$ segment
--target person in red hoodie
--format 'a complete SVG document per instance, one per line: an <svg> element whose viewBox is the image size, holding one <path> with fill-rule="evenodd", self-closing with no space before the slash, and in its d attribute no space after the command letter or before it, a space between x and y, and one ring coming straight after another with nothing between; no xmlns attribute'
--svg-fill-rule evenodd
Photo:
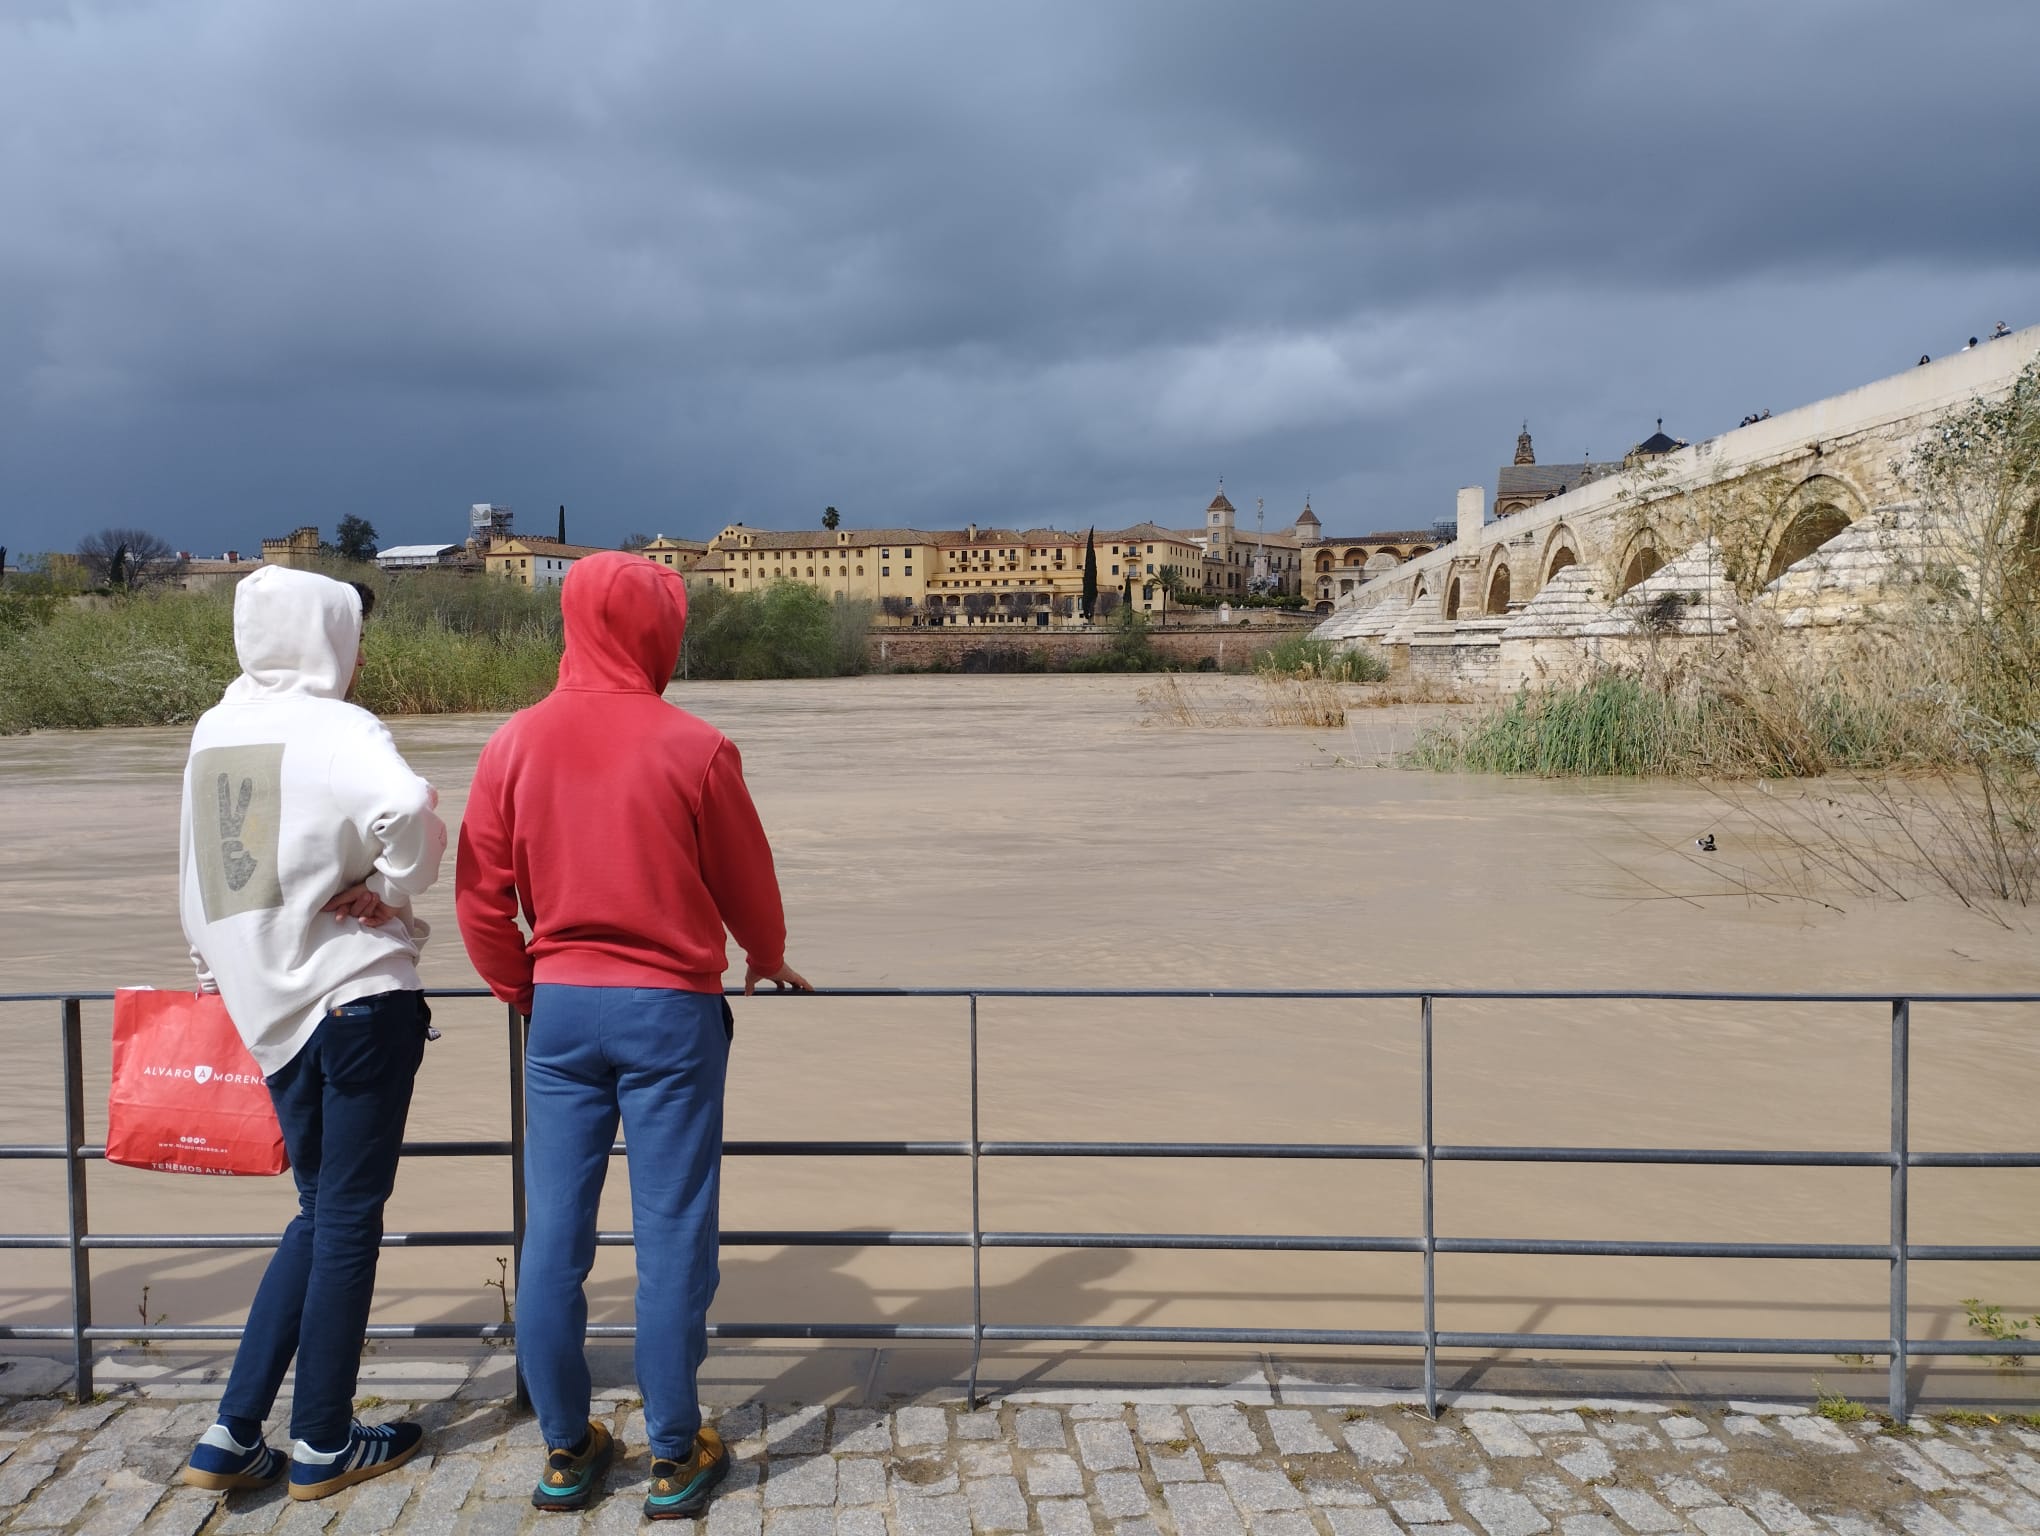
<svg viewBox="0 0 2040 1536"><path fill-rule="evenodd" d="M701 1420L696 1377L706 1351L706 1315L718 1283L718 1204L726 1063L734 1025L723 995L726 926L747 954L746 993L759 984L813 990L785 961L785 922L769 844L743 779L738 751L718 730L662 699L679 657L686 613L686 587L679 573L633 554L606 551L575 563L561 591L566 643L556 691L504 723L482 750L458 840L455 908L466 949L490 991L528 1016L526 1166L528 1217L516 1299L517 1354L548 1450L532 1503L541 1508L583 1508L615 1450L606 1428L591 1420L584 1284L595 1255L597 1209L620 1117L627 1145L637 1263L637 1367L652 1461L646 1515L674 1519L697 1514L728 1469L728 1449Z"/></svg>

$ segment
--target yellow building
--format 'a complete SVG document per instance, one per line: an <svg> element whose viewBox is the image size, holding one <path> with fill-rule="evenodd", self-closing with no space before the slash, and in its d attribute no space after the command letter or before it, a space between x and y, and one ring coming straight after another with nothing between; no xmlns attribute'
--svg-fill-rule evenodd
<svg viewBox="0 0 2040 1536"><path fill-rule="evenodd" d="M269 564L310 569L318 563L322 553L320 535L316 526L307 525L298 527L287 536L261 539L262 562Z"/></svg>
<svg viewBox="0 0 2040 1536"><path fill-rule="evenodd" d="M966 529L940 532L896 528L775 532L733 523L720 532L691 573L698 580L718 582L730 591L760 590L778 580L800 580L836 597L872 601L883 620L896 624L1017 625L1041 628L1079 618L1086 536L1057 530ZM1203 555L1192 536L1144 523L1132 529L1096 531L1099 591L1122 593L1142 612L1164 610L1163 574L1171 571L1179 582L1196 585Z"/></svg>
<svg viewBox="0 0 2040 1536"><path fill-rule="evenodd" d="M709 542L671 538L662 534L641 547L639 552L655 562L684 573L691 572L711 547Z"/></svg>
<svg viewBox="0 0 2040 1536"><path fill-rule="evenodd" d="M571 545L534 537L514 536L490 541L484 557L484 565L488 575L533 588L559 586L576 560L601 551L591 547Z"/></svg>

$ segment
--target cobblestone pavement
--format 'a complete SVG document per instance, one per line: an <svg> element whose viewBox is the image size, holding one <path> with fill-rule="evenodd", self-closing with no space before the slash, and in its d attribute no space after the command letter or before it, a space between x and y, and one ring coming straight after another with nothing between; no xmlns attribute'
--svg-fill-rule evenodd
<svg viewBox="0 0 2040 1536"><path fill-rule="evenodd" d="M674 1536L1277 1536L1643 1536L1690 1532L1708 1536L1996 1536L2040 1532L2040 1422L1924 1420L1895 1433L1871 1421L1843 1426L1796 1408L1732 1405L1729 1409L1619 1402L1574 1406L1454 1408L1435 1423L1403 1407L1227 1406L1204 1392L1053 1404L1013 1400L975 1412L929 1402L895 1409L736 1407L719 1416L738 1461L703 1520L673 1523ZM172 1485L183 1456L212 1417L211 1403L128 1395L74 1406L58 1398L25 1398L0 1413L0 1532L96 1536L360 1536L387 1530L433 1536L569 1535L635 1529L646 1475L642 1415L633 1398L611 1395L597 1403L625 1444L604 1496L582 1514L536 1513L527 1502L540 1457L535 1423L502 1403L444 1400L407 1410L431 1428L427 1451L402 1470L318 1504L293 1504L277 1490L220 1497ZM401 1405L378 1404L364 1418L397 1417Z"/></svg>

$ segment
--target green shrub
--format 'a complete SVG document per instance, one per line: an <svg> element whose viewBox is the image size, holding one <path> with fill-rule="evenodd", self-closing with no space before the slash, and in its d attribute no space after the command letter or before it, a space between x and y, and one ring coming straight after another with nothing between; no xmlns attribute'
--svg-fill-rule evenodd
<svg viewBox="0 0 2040 1536"><path fill-rule="evenodd" d="M866 667L866 644L872 619L872 604L861 601L839 601L804 583L781 580L760 591L737 592L710 585L690 590L690 609L681 672L685 677L705 679L759 679L844 676L863 672Z"/></svg>
<svg viewBox="0 0 2040 1536"><path fill-rule="evenodd" d="M1357 648L1341 650L1333 643L1306 635L1292 635L1255 654L1255 671L1293 678L1315 678L1343 682L1375 682L1385 680L1389 674L1388 662L1376 652Z"/></svg>
<svg viewBox="0 0 2040 1536"><path fill-rule="evenodd" d="M1151 625L1145 616L1130 607L1122 606L1111 621L1113 629L1112 637L1106 646L1090 654L1070 657L1065 670L1078 673L1129 673L1173 670L1165 658L1154 648L1150 634Z"/></svg>

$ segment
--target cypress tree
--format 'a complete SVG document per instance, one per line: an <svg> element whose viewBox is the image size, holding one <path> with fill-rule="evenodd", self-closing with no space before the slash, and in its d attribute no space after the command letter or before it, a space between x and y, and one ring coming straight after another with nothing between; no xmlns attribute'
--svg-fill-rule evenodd
<svg viewBox="0 0 2040 1536"><path fill-rule="evenodd" d="M1098 573L1095 549L1095 527L1087 532L1086 552L1083 573L1081 601L1082 616L1087 623L1092 619L1098 598Z"/></svg>
<svg viewBox="0 0 2040 1536"><path fill-rule="evenodd" d="M558 515L558 529L557 542L563 545L566 543L566 522L564 505L560 504Z"/></svg>

